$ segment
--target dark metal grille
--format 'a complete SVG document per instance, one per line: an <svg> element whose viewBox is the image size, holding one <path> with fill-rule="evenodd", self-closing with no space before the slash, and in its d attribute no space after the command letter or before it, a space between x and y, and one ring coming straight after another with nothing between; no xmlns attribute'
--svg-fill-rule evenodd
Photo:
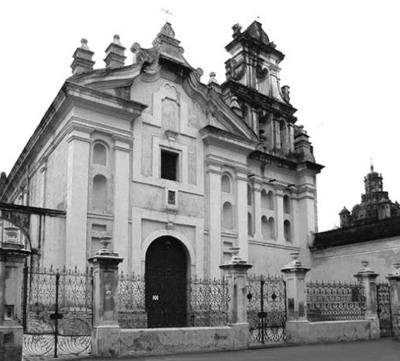
<svg viewBox="0 0 400 361"><path fill-rule="evenodd" d="M24 331L23 352L24 356L67 355L77 355L86 354L91 351L92 305L92 277L91 270L81 272L77 270L66 270L65 268L61 271L43 268L30 270L26 267L24 273L24 312L23 321Z"/></svg>
<svg viewBox="0 0 400 361"><path fill-rule="evenodd" d="M390 289L390 285L387 283L377 283L377 295L378 311L378 315L380 323L380 333L382 337L388 336L392 336L392 319L391 308Z"/></svg>
<svg viewBox="0 0 400 361"><path fill-rule="evenodd" d="M249 323L250 339L250 343L259 343L285 341L286 337L285 331L286 321L286 289L285 282L281 276L251 276L248 278L247 291L247 318Z"/></svg>
<svg viewBox="0 0 400 361"><path fill-rule="evenodd" d="M366 310L364 288L361 284L355 284L340 282L329 283L328 282L307 282L307 316L309 321L313 322L322 321L345 320L351 320L364 319Z"/></svg>
<svg viewBox="0 0 400 361"><path fill-rule="evenodd" d="M211 326L216 326L228 324L228 286L226 280L204 280L195 278L189 281L187 285L187 303L186 312L184 312L185 327ZM143 276L131 275L124 275L123 273L119 276L118 293L118 320L121 328L148 328L148 313L146 312L145 295L145 279ZM176 297L176 290L171 289L167 291L172 294L165 294L166 297L172 296ZM155 297L161 297L159 294Z"/></svg>
<svg viewBox="0 0 400 361"><path fill-rule="evenodd" d="M133 275L124 275L122 272L119 277L118 290L118 321L121 328L147 328L147 316L145 306L145 282L144 277Z"/></svg>
<svg viewBox="0 0 400 361"><path fill-rule="evenodd" d="M190 283L188 289L189 291L188 300L189 326L218 326L228 324L228 304L229 300L228 293L228 283L224 280L204 280L195 278Z"/></svg>

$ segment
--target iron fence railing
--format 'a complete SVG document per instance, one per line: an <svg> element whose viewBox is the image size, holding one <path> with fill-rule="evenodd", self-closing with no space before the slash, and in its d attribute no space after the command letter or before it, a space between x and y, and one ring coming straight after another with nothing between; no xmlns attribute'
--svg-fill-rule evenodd
<svg viewBox="0 0 400 361"><path fill-rule="evenodd" d="M218 326L228 324L228 286L226 280L209 280L194 278L187 282L186 291L187 293L185 318L187 327L212 326ZM119 274L118 292L118 321L121 328L148 328L148 313L146 309L146 294L145 277L137 275L127 275L123 273ZM169 289L164 297L168 297L168 292L174 293L175 289Z"/></svg>
<svg viewBox="0 0 400 361"><path fill-rule="evenodd" d="M24 331L23 352L24 356L67 355L73 354L77 355L90 352L91 346L92 314L93 301L92 294L92 270L79 271L76 267L74 270L46 268L31 268L25 267L24 271L23 304L23 315L22 320Z"/></svg>
<svg viewBox="0 0 400 361"><path fill-rule="evenodd" d="M364 319L366 309L364 288L362 285L342 282L320 282L316 281L307 283L307 316L309 321L313 322L322 321L351 320Z"/></svg>
<svg viewBox="0 0 400 361"><path fill-rule="evenodd" d="M282 276L260 275L253 275L248 277L247 288L247 318L249 325L249 337L250 343L260 343L285 341L286 337L285 329L286 325L286 285Z"/></svg>

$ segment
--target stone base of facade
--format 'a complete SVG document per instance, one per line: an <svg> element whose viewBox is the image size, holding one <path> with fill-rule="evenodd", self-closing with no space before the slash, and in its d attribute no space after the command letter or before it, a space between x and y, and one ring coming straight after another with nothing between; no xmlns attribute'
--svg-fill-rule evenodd
<svg viewBox="0 0 400 361"><path fill-rule="evenodd" d="M212 327L180 328L138 329L121 329L118 327L107 327L105 326L93 328L93 337L92 352L94 356L108 357L113 356L136 356L155 355L176 354L190 352L201 352L222 351L244 349L248 348L248 323L244 324L235 324L230 326Z"/></svg>
<svg viewBox="0 0 400 361"><path fill-rule="evenodd" d="M339 321L311 322L307 321L288 321L286 324L286 329L287 341L291 343L318 343L331 342L348 341L363 340L376 339L380 337L379 323L379 319L371 319L369 320Z"/></svg>
<svg viewBox="0 0 400 361"><path fill-rule="evenodd" d="M22 326L18 325L0 325L0 359L10 361L21 361L22 355L23 334L23 330Z"/></svg>

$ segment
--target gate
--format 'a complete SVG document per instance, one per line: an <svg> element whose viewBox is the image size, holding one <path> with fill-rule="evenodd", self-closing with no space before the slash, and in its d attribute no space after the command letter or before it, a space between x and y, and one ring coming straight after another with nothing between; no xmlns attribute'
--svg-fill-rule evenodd
<svg viewBox="0 0 400 361"><path fill-rule="evenodd" d="M385 337L392 336L393 334L391 307L390 286L388 283L377 283L377 295L378 311L378 315L380 323L380 331L381 337Z"/></svg>
<svg viewBox="0 0 400 361"><path fill-rule="evenodd" d="M24 330L23 351L23 357L38 356L80 355L90 353L91 349L92 305L92 271L80 272L76 269L59 271L51 269L31 269L24 267L23 310L23 326Z"/></svg>
<svg viewBox="0 0 400 361"><path fill-rule="evenodd" d="M249 325L250 339L250 343L260 343L284 341L286 340L285 328L286 324L286 289L285 282L282 277L260 276L248 277L247 293L247 317Z"/></svg>

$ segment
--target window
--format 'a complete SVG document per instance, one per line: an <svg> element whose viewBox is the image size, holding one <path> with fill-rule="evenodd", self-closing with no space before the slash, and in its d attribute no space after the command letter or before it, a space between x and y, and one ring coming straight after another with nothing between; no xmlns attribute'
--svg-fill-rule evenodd
<svg viewBox="0 0 400 361"><path fill-rule="evenodd" d="M221 188L222 192L227 193L231 193L231 184L230 177L226 174L224 174L221 179Z"/></svg>
<svg viewBox="0 0 400 361"><path fill-rule="evenodd" d="M263 239L271 239L275 238L275 222L273 217L270 217L268 220L266 216L263 216L262 219L262 231Z"/></svg>
<svg viewBox="0 0 400 361"><path fill-rule="evenodd" d="M222 224L222 228L228 230L232 230L233 228L233 211L231 203L227 202L226 201L223 205Z"/></svg>
<svg viewBox="0 0 400 361"><path fill-rule="evenodd" d="M247 188L247 202L248 206L251 206L252 204L252 189L250 185L248 185Z"/></svg>
<svg viewBox="0 0 400 361"><path fill-rule="evenodd" d="M292 241L291 236L291 226L289 221L287 220L285 220L284 223L284 237L286 241L290 242Z"/></svg>
<svg viewBox="0 0 400 361"><path fill-rule="evenodd" d="M93 163L98 165L102 165L106 166L107 164L107 152L106 148L103 144L99 143L96 143L93 148Z"/></svg>
<svg viewBox="0 0 400 361"><path fill-rule="evenodd" d="M263 189L261 193L261 203L262 209L269 210L274 210L274 195L272 191L269 191L267 194L266 190Z"/></svg>
<svg viewBox="0 0 400 361"><path fill-rule="evenodd" d="M106 210L107 202L107 180L105 176L101 175L96 175L93 180L93 198L92 202L93 208L100 210Z"/></svg>
<svg viewBox="0 0 400 361"><path fill-rule="evenodd" d="M283 197L283 201L284 213L289 214L291 213L291 208L290 199L288 195L286 195Z"/></svg>
<svg viewBox="0 0 400 361"><path fill-rule="evenodd" d="M253 224L252 217L251 213L248 213L248 234L249 236L253 236Z"/></svg>
<svg viewBox="0 0 400 361"><path fill-rule="evenodd" d="M172 152L162 149L161 152L161 178L176 181L178 180L178 170L179 154L174 152Z"/></svg>

